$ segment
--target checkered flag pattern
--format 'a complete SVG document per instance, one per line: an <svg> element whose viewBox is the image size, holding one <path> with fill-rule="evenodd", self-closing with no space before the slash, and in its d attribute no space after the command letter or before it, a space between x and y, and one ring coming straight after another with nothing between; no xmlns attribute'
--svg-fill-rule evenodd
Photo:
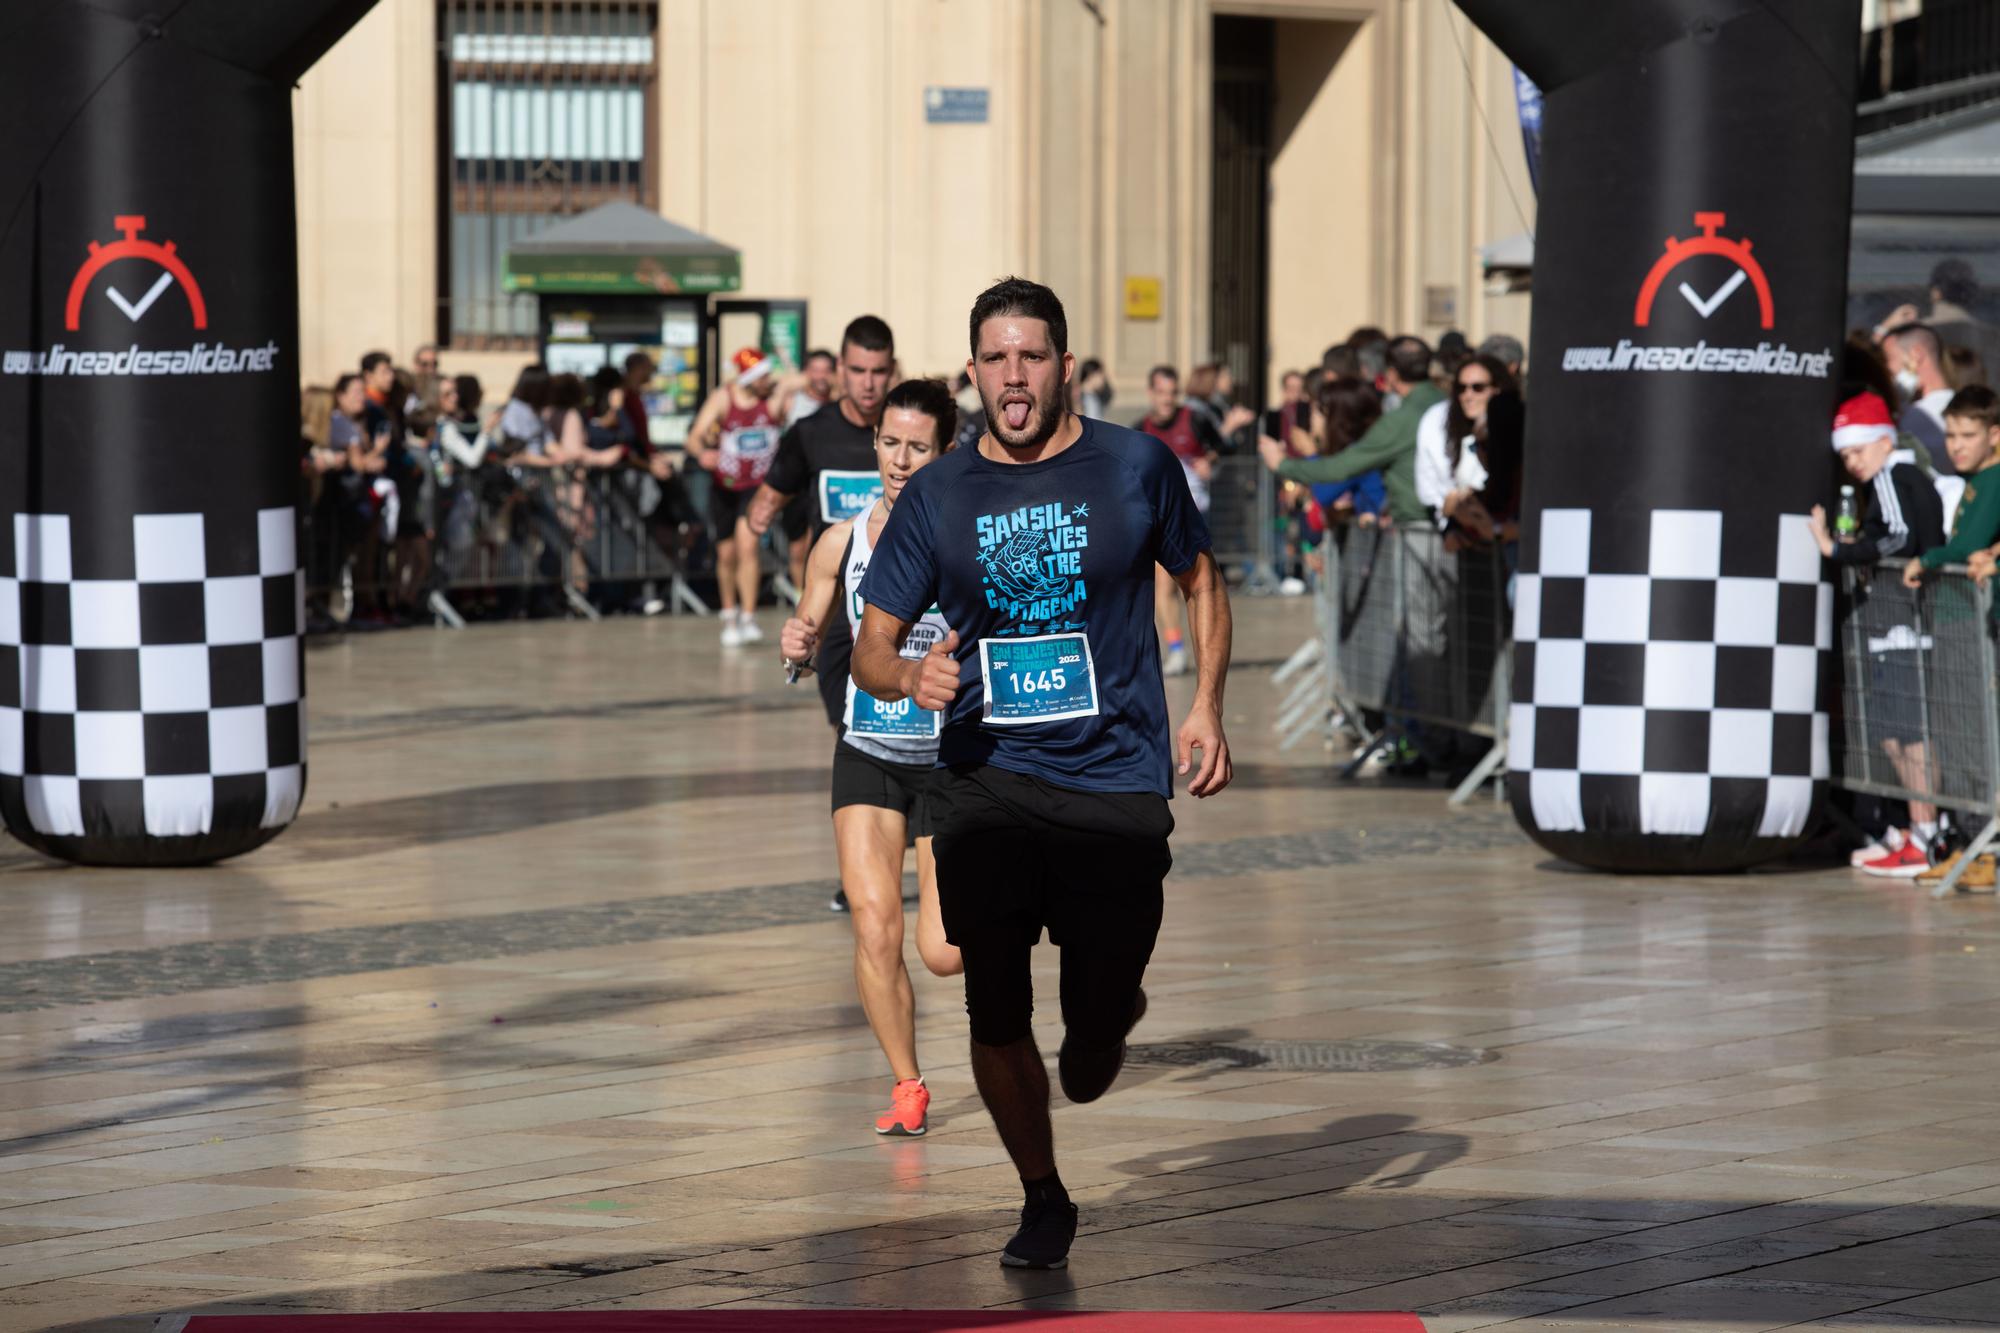
<svg viewBox="0 0 2000 1333"><path fill-rule="evenodd" d="M1829 776L1828 718L1818 705L1824 655L1832 649L1832 587L1821 579L1821 557L1803 515L1747 517L1710 510L1656 510L1637 525L1585 509L1548 509L1540 515L1539 539L1518 577L1515 610L1516 657L1508 761L1517 798L1542 831L1786 837L1803 832L1813 808L1814 783Z"/></svg>
<svg viewBox="0 0 2000 1333"><path fill-rule="evenodd" d="M53 837L172 837L208 834L218 808L269 829L286 825L295 816L304 785L301 639L303 579L296 557L295 509L256 510L254 524L196 513L138 515L126 531L83 534L68 514L15 514L11 542L0 542L0 804L10 825Z"/></svg>

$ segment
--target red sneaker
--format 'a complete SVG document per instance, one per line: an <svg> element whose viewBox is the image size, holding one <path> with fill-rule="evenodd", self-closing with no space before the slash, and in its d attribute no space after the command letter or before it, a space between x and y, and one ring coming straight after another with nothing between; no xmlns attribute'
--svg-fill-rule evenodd
<svg viewBox="0 0 2000 1333"><path fill-rule="evenodd" d="M1874 876L1897 878L1914 878L1923 874L1929 867L1929 858L1912 837L1895 851L1866 863L1861 867L1864 872Z"/></svg>
<svg viewBox="0 0 2000 1333"><path fill-rule="evenodd" d="M910 1080L898 1080L893 1089L891 1110L875 1121L875 1133L886 1136L923 1136L926 1132L926 1118L930 1095L923 1079L919 1078Z"/></svg>

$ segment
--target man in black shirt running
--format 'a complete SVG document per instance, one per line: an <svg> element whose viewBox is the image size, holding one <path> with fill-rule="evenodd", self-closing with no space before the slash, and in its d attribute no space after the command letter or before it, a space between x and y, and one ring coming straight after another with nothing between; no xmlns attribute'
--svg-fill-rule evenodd
<svg viewBox="0 0 2000 1333"><path fill-rule="evenodd" d="M777 456L749 506L747 520L753 534L763 535L794 497L804 496L812 506L808 545L815 544L827 526L852 518L882 493L873 434L893 377L894 347L892 329L877 316L863 315L847 325L839 350L840 400L790 425L779 440ZM838 727L845 708L845 691L852 640L842 617L830 620L814 664L829 725Z"/></svg>

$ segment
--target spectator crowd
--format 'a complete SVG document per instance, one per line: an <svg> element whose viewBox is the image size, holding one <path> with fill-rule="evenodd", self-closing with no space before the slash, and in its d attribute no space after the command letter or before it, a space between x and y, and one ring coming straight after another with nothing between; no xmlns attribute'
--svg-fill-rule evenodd
<svg viewBox="0 0 2000 1333"><path fill-rule="evenodd" d="M753 348L738 352L678 449L656 444L645 398L657 368L642 350L586 379L530 364L496 404L475 377L440 375L436 347L419 347L406 369L374 351L329 386L305 391L302 459L311 628L387 626L431 620L447 588L455 614L490 617L665 610L669 595L658 578L609 577L591 552L609 518L639 531L672 572L715 589L728 646L761 640L753 615L768 580L774 596L800 585L812 497L785 492L783 512L754 503L788 429L848 395L880 395L898 377L886 324L866 316L849 326L839 353L815 349L794 369ZM1221 362L1151 368L1141 404L1120 404L1105 364L1085 358L1069 383L1072 410L1155 435L1178 457L1196 504L1207 513L1222 469L1269 469L1278 511L1248 517L1281 528L1275 590L1299 596L1325 571L1325 543L1365 530L1433 533L1443 556L1484 556L1502 568L1509 605L1519 537L1528 392L1522 341L1497 332L1475 345L1455 330L1435 342L1366 325L1325 349L1317 365L1282 373L1276 402L1257 408ZM1930 740L1949 725L1926 683L1928 637L1917 609L1926 583L1962 567L1974 587L1988 584L2000 557L2000 405L1984 369L2000 338L1974 314L1979 294L1970 266L1952 259L1934 270L1927 308L1905 303L1873 328L1854 331L1843 348L1826 504L1813 507L1808 528L1828 561L1853 569L1893 562L1901 601L1875 590L1868 610L1868 746L1908 792L1937 792L1939 759ZM1852 862L1872 875L1936 879L1965 842L1935 804L1841 795L1837 815L1864 845ZM1472 763L1447 737L1391 717L1388 743L1369 757L1395 774L1463 774ZM1155 613L1168 675L1190 669L1182 609L1170 579L1159 578ZM976 390L958 375L959 445L974 445L986 426ZM1961 882L1990 890L1995 873L1988 853Z"/></svg>

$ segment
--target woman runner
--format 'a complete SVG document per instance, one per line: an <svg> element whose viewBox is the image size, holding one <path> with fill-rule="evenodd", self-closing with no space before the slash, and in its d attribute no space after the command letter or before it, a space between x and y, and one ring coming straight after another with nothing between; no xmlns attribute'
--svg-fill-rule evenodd
<svg viewBox="0 0 2000 1333"><path fill-rule="evenodd" d="M923 963L937 976L955 975L963 969L958 949L946 943L938 903L932 843L924 801L937 757L938 716L904 700L883 706L844 679L846 707L834 754L832 792L833 818L841 879L854 929L856 980L865 1013L895 1075L891 1109L874 1122L878 1135L922 1136L930 1097L916 1055L914 992L904 961L903 863L906 843L914 837L919 885L917 944ZM938 380L906 380L889 391L874 435L883 496L850 520L828 528L812 550L798 613L783 626L780 645L790 679L810 670L821 632L837 598L853 629L860 616L859 586L887 518L909 477L953 446L957 414L949 389ZM947 633L942 620L932 613L913 628L903 653L919 658Z"/></svg>

